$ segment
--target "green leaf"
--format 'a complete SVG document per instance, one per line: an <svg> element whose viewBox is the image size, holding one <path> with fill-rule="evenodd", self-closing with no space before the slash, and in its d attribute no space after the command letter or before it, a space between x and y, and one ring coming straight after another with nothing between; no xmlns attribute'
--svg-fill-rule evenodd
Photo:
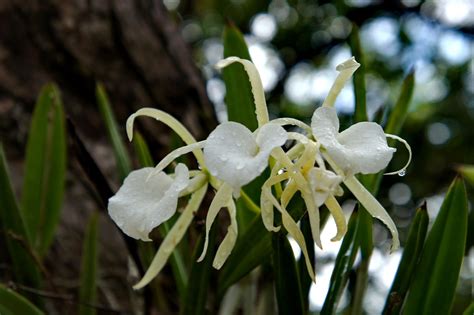
<svg viewBox="0 0 474 315"><path fill-rule="evenodd" d="M358 226L360 218L358 215L359 212L357 208L352 213L348 225L348 229L342 243L336 258L334 269L331 276L329 289L321 311L321 315L327 315L334 314L341 295L346 285L358 250L357 235Z"/></svg>
<svg viewBox="0 0 474 315"><path fill-rule="evenodd" d="M414 272L414 278L409 290L404 307L404 314L449 314L455 292L465 248L467 229L467 218L468 212L466 191L463 181L457 177L453 182L449 189L438 215L427 237L420 261Z"/></svg>
<svg viewBox="0 0 474 315"><path fill-rule="evenodd" d="M223 69L223 76L226 87L226 96L225 101L227 106L228 118L229 121L235 121L243 124L253 131L257 128L257 121L255 113L255 109L254 100L248 76L242 65L235 63ZM243 59L251 60L245 40L238 28L231 24L225 26L223 34L224 57L236 56Z"/></svg>
<svg viewBox="0 0 474 315"><path fill-rule="evenodd" d="M233 284L249 273L253 269L270 258L272 252L271 239L271 234L266 230L260 217L254 219L243 235L239 237L233 250L227 261L222 268L220 272L220 278L218 290L218 296L222 297L226 290Z"/></svg>
<svg viewBox="0 0 474 315"><path fill-rule="evenodd" d="M140 132L135 131L133 141L134 148L138 158L139 164L143 167L153 167L155 163L154 162L152 157L148 146Z"/></svg>
<svg viewBox="0 0 474 315"><path fill-rule="evenodd" d="M275 281L275 290L278 307L278 313L281 315L300 314L304 314L304 302L297 268L293 252L290 244L285 233L281 231L277 233L272 233L273 261L273 266Z"/></svg>
<svg viewBox="0 0 474 315"><path fill-rule="evenodd" d="M206 314L205 306L208 299L208 295L212 270L212 262L214 257L209 253L205 256L204 260L200 262L196 262L202 250L204 243L204 238L202 233L197 243L196 249L193 255L193 263L189 279L189 283L187 287L186 296L184 302L182 304L181 314L186 315L199 315ZM209 234L208 252L213 250L215 246L216 232L216 228L212 228Z"/></svg>
<svg viewBox="0 0 474 315"><path fill-rule="evenodd" d="M426 235L429 220L425 202L417 211L409 231L407 241L404 247L403 255L401 260L384 308L383 314L399 314L401 306L405 297L414 274L414 271L419 260L420 259Z"/></svg>
<svg viewBox="0 0 474 315"><path fill-rule="evenodd" d="M40 287L40 273L34 260L33 255L29 246L27 235L21 215L11 184L7 169L6 161L2 145L0 145L0 220L5 237L9 256L12 262L12 266L16 281L22 284L36 288Z"/></svg>
<svg viewBox="0 0 474 315"><path fill-rule="evenodd" d="M355 98L355 109L354 118L355 122L367 121L366 99L365 76L365 63L360 42L359 33L358 27L353 24L352 28L352 32L350 38L350 44L352 53L355 58L361 65L354 74L353 79Z"/></svg>
<svg viewBox="0 0 474 315"><path fill-rule="evenodd" d="M386 133L395 135L399 135L407 116L410 103L412 98L415 80L414 79L414 69L404 79L398 99L389 116L387 124L385 128ZM381 172L364 176L364 183L371 192L375 194L377 193L383 176L383 170ZM394 139L389 139L388 144L393 147L396 143Z"/></svg>
<svg viewBox="0 0 474 315"><path fill-rule="evenodd" d="M405 78L402 84L401 91L396 103L391 112L387 123L385 127L385 131L386 133L398 135L400 132L405 121L407 116L410 103L413 95L415 79L414 78L414 70L412 70Z"/></svg>
<svg viewBox="0 0 474 315"><path fill-rule="evenodd" d="M25 163L25 173L21 208L28 236L33 245L41 256L45 255L54 237L55 230L59 221L61 206L63 200L66 162L65 120L59 92L55 85L49 84L42 89L33 114L27 145Z"/></svg>
<svg viewBox="0 0 474 315"><path fill-rule="evenodd" d="M218 290L218 296L222 297L226 290L233 284L246 275L257 266L269 260L272 253L271 234L266 230L260 217L256 217L251 223L244 233L240 235L232 252L227 261L222 268L220 274ZM295 196L288 207L289 212L296 221L300 220L304 213L304 203L301 197ZM276 219L275 224L279 224Z"/></svg>
<svg viewBox="0 0 474 315"><path fill-rule="evenodd" d="M309 309L309 294L311 286L313 282L307 271L306 267L306 263L303 255L301 255L298 263L298 267L302 293L304 305L304 313L307 313ZM307 249L310 261L313 262L312 267L314 271L315 253L315 248L311 245L315 243L314 242L313 238L308 214L305 214L300 222L300 228L302 232L305 239L305 243L307 244ZM320 215L322 226L328 216L327 211L321 211ZM326 208L322 208L322 210Z"/></svg>
<svg viewBox="0 0 474 315"><path fill-rule="evenodd" d="M256 117L254 100L248 75L241 64L235 63L223 69L223 77L226 87L226 96L225 100L227 108L228 120L238 122L244 125L252 131L256 130L258 126ZM223 34L224 57L236 56L243 59L251 60L247 45L242 34L236 26L231 23L225 26ZM261 187L270 172L265 172L243 188L246 193L255 203L259 203ZM236 205L237 207L237 219L239 228L248 226L255 216L254 212L250 211L247 207L243 206L242 201L238 201Z"/></svg>
<svg viewBox="0 0 474 315"><path fill-rule="evenodd" d="M116 120L112 110L105 90L101 84L97 84L96 89L96 97L100 112L105 122L108 134L112 144L117 164L118 171L121 179L125 178L131 170L131 163L126 148L124 144L118 128Z"/></svg>
<svg viewBox="0 0 474 315"><path fill-rule="evenodd" d="M457 170L470 185L474 186L474 165L470 165L464 164L466 165L460 165L457 169Z"/></svg>
<svg viewBox="0 0 474 315"><path fill-rule="evenodd" d="M24 297L12 290L7 288L0 283L0 314L5 315L17 315L21 314L36 315L43 315L45 314Z"/></svg>
<svg viewBox="0 0 474 315"><path fill-rule="evenodd" d="M79 299L81 303L79 309L79 315L96 315L96 309L90 306L95 304L97 299L98 250L97 248L98 242L98 230L97 225L99 216L98 213L94 213L89 220L84 237L82 253L81 274L79 295Z"/></svg>
<svg viewBox="0 0 474 315"><path fill-rule="evenodd" d="M466 309L463 313L463 315L470 315L474 314L474 302L472 302Z"/></svg>

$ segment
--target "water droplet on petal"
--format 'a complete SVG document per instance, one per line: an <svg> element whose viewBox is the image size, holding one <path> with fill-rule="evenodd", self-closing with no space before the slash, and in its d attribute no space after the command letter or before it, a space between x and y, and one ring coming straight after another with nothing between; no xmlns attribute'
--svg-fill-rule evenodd
<svg viewBox="0 0 474 315"><path fill-rule="evenodd" d="M398 175L402 177L405 176L406 172L406 171L407 170L403 169L399 171L398 174Z"/></svg>

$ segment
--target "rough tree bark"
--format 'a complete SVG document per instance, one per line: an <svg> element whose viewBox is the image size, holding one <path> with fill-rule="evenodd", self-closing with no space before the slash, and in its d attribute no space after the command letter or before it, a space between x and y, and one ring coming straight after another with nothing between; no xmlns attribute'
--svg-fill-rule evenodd
<svg viewBox="0 0 474 315"><path fill-rule="evenodd" d="M113 175L112 155L107 140L103 122L99 116L95 99L95 82L102 82L106 88L119 122L123 123L132 112L141 107L150 106L162 109L172 114L184 123L198 139L204 138L216 123L212 106L208 99L203 78L193 61L191 51L180 35L178 27L159 0L0 0L0 140L6 148L16 186L21 186L21 167L31 114L37 94L44 84L53 81L60 87L66 112L78 128L80 133L106 173ZM49 258L53 268L51 276L58 286L73 287L78 275L78 253L81 247L82 235L88 213L97 207L88 196L75 172L68 174L68 186L61 224ZM132 307L127 298L129 285L126 278L126 262L125 249L113 225L103 220L101 227L106 238L101 259L107 267L108 282L101 287L102 302L106 301L109 307L125 310ZM169 140L169 130L151 121L140 120L140 124L145 135L158 152ZM75 305L68 306L68 313L74 313Z"/></svg>
<svg viewBox="0 0 474 315"><path fill-rule="evenodd" d="M66 111L88 136L96 138L96 130L102 129L102 122L96 118L97 111L95 106L94 89L97 80L104 83L121 122L137 107L150 106L160 108L173 114L186 124L199 139L216 124L212 108L206 95L203 81L192 59L190 51L180 35L177 27L159 0L124 1L76 0L71 1L51 0L47 1L35 0L20 1L14 0L0 0L0 108L1 118L0 137L23 142L25 129L15 135L16 139L11 139L11 125L26 126L23 114L31 112L35 98L42 85L53 80L60 86L63 95Z"/></svg>

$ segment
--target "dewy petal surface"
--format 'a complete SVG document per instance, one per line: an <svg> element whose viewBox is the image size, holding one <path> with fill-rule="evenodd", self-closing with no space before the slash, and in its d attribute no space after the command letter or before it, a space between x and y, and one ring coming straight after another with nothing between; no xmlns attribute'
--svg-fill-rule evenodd
<svg viewBox="0 0 474 315"><path fill-rule="evenodd" d="M338 135L337 139L347 151L347 155L352 163L352 168L355 173L369 174L376 173L385 168L389 163L392 158L393 154L396 150L388 146L385 134L380 125L372 122L360 122L348 128Z"/></svg>
<svg viewBox="0 0 474 315"><path fill-rule="evenodd" d="M187 168L184 164L178 164L175 170L175 177L174 179L162 172L149 177L155 168L148 167L133 171L127 177L117 193L109 199L108 210L109 214L114 221L122 230L126 234L131 237L145 241L151 241L148 234L156 227L171 217L176 211L178 198L181 191L185 189L189 181L189 172Z"/></svg>
<svg viewBox="0 0 474 315"><path fill-rule="evenodd" d="M227 183L236 191L262 173L268 164L268 158L273 148L283 145L287 138L285 130L281 127L276 125L268 124L259 129L256 136L250 132L251 131L241 124L234 122L225 122L220 125L209 135L204 146L204 157L205 163L211 174L215 177Z"/></svg>
<svg viewBox="0 0 474 315"><path fill-rule="evenodd" d="M371 122L363 122L355 124L338 135L339 123L336 111L333 107L320 107L314 112L311 124L314 136L324 147L336 163L346 172L353 174L361 173L366 174L375 173L383 169L387 166L391 159L395 150L387 145L386 137L383 130L378 124Z"/></svg>

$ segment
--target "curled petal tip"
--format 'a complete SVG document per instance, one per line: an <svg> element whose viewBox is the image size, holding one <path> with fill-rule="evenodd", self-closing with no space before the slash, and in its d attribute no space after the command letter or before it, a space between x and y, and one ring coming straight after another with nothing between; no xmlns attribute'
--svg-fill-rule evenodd
<svg viewBox="0 0 474 315"><path fill-rule="evenodd" d="M231 64L235 62L237 62L241 60L242 59L234 56L232 56L227 58L226 58L219 61L215 64L215 68L217 69L221 69L226 67Z"/></svg>
<svg viewBox="0 0 474 315"><path fill-rule="evenodd" d="M135 114L133 114L127 119L126 126L126 131L128 139L131 142L133 139L133 127L135 116Z"/></svg>
<svg viewBox="0 0 474 315"><path fill-rule="evenodd" d="M358 63L355 59L355 57L351 57L351 58L343 62L336 66L336 70L339 71L343 71L352 68L356 68L360 67L360 63Z"/></svg>

